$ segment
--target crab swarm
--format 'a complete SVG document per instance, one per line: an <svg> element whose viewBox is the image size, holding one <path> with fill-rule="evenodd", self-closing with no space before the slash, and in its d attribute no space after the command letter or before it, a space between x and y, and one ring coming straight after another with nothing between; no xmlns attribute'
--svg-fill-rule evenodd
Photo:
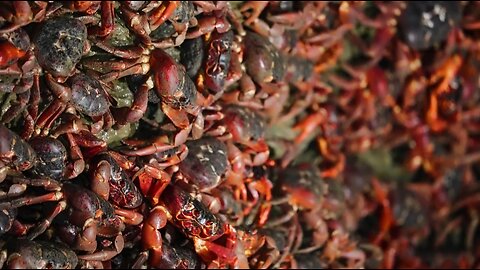
<svg viewBox="0 0 480 270"><path fill-rule="evenodd" d="M327 1L323 2L276 1L240 2L213 1L0 1L0 265L5 268L359 268L479 267L480 143L480 23L480 5L476 2Z"/></svg>

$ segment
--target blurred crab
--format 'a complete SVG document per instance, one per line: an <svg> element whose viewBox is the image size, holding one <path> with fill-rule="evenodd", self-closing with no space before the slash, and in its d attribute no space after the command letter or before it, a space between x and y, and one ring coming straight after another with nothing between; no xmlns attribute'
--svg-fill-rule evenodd
<svg viewBox="0 0 480 270"><path fill-rule="evenodd" d="M89 36L97 36L101 38L105 38L109 36L113 30L114 26L115 19L114 6L114 2L110 1L69 1L63 4L63 6L71 11L76 12L84 13L88 15L94 15L99 9L101 15L100 22L99 20L100 25L96 24L89 28L88 31Z"/></svg>
<svg viewBox="0 0 480 270"><path fill-rule="evenodd" d="M248 31L244 37L237 36L237 40L234 41L231 66L237 68L231 69L240 74L230 74L231 79L227 81L227 85L232 85L235 81L240 80L240 91L234 92L227 96L227 100L249 101L256 96L267 100L269 96L268 88L261 85L268 83L281 81L284 76L285 68L285 63L278 50L265 38L253 32ZM241 65L244 65L245 73L241 74ZM256 84L261 86L259 90L257 90ZM249 106L259 106L254 103Z"/></svg>
<svg viewBox="0 0 480 270"><path fill-rule="evenodd" d="M211 106L215 98L210 95L206 97L198 93L195 85L191 79L186 73L185 67L176 62L174 58L161 49L155 49L149 53L149 60L140 57L125 67L122 63L116 67L110 72L101 76L101 79L106 82L130 75L137 74L143 74L147 76L140 87L135 91L133 104L129 107L113 108L112 112L117 126L120 126L137 121L142 118L146 110L149 100L148 96L149 90L153 88L157 96L161 98L161 109L170 120L174 126L169 129L179 129L172 144L164 144L160 149L160 143L155 150L149 154L170 149L179 146L184 142L191 131L195 138L199 138L203 133L203 125L205 118L210 119L217 119L223 116L215 111L219 109ZM202 109L211 110L214 112L204 117L202 113ZM145 64L143 61L149 61Z"/></svg>

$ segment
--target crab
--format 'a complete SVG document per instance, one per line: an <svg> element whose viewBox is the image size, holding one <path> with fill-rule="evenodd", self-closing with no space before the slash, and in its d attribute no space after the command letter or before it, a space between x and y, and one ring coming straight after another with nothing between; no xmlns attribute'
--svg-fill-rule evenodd
<svg viewBox="0 0 480 270"><path fill-rule="evenodd" d="M151 2L147 5L133 6L127 3L123 3L120 7L122 17L133 33L146 45L152 45L158 48L163 48L180 45L186 37L188 28L192 25L199 24L194 16L194 7L192 3L187 1L170 1L167 3L159 3Z"/></svg>
<svg viewBox="0 0 480 270"><path fill-rule="evenodd" d="M238 88L224 93L222 100L228 104L235 104L246 107L264 110L266 115L271 118L270 122L274 123L294 118L298 113L311 104L315 95L327 87L321 83L317 76L312 76L313 68L313 64L309 60L283 54L272 44L266 38L251 31L247 31L245 36L236 36L232 48L230 70L227 76L226 86L230 86L239 81ZM299 100L294 105L289 112L285 113L284 119L279 119L281 112L281 108L285 106L292 94L289 85L293 85L301 90L296 95Z"/></svg>
<svg viewBox="0 0 480 270"><path fill-rule="evenodd" d="M183 187L192 193L196 193L196 197L207 205L213 212L218 212L217 205L219 204L218 199L209 193L224 181L224 175L228 168L227 151L225 144L214 137L204 137L198 140L193 140L187 141L186 146L189 152L184 159L176 165L173 165L165 170L162 170L158 163L150 163L143 166L136 174L143 193L156 203L159 201L159 197L167 186L172 182Z"/></svg>
<svg viewBox="0 0 480 270"><path fill-rule="evenodd" d="M64 179L71 179L76 177L83 172L85 166L82 154L77 144L77 142L71 135L67 135L67 139L70 145L69 157L72 162L67 162L67 150L63 143L57 139L50 137L36 137L30 140L29 143L31 145L37 156L37 162L29 173L30 173L37 177L46 177L60 181Z"/></svg>
<svg viewBox="0 0 480 270"><path fill-rule="evenodd" d="M201 82L205 88L214 93L224 91L230 66L232 49L234 37L233 31L230 30L224 33L220 33L215 31L210 34L205 43L206 43L205 55L205 59L202 71L197 81Z"/></svg>
<svg viewBox="0 0 480 270"><path fill-rule="evenodd" d="M87 30L84 24L79 19L64 17L58 17L45 21L39 31L35 36L33 42L35 46L35 55L41 67L48 73L55 78L57 82L63 82L71 75L75 72L76 65L84 54L88 52L90 48L90 44L87 40ZM58 46L53 45L58 43ZM59 33L64 33L63 35Z"/></svg>
<svg viewBox="0 0 480 270"><path fill-rule="evenodd" d="M88 35L98 37L103 39L109 36L112 32L114 28L115 15L114 10L114 2L110 1L68 1L67 3L63 3L63 7L64 7L74 12L80 12L85 13L88 15L92 15L96 13L100 9L101 18L100 21L100 25L96 24L89 28L88 29Z"/></svg>
<svg viewBox="0 0 480 270"><path fill-rule="evenodd" d="M161 49L154 49L152 52L148 51L149 55L148 64L143 62L141 57L133 62L130 67L121 65L117 68L127 68L123 71L112 71L101 76L101 79L106 82L126 76L136 74L142 74L147 75L142 85L140 85L134 95L134 101L130 107L113 108L112 111L116 126L120 126L137 121L144 116L149 100L149 90L154 89L156 95L161 98L160 106L163 112L171 121L174 127L170 126L169 129L179 129L175 135L172 143L160 143L161 139L155 146L148 147L142 150L142 155L150 155L155 153L172 149L181 145L185 142L191 131L194 138L200 138L203 133L204 120L212 120L221 118L223 116L218 113L218 108L211 106L215 99L211 94L206 97L202 94L198 93L195 85L191 78L187 75L184 67L180 64L176 62L174 58ZM203 116L202 110L212 110L213 113Z"/></svg>
<svg viewBox="0 0 480 270"><path fill-rule="evenodd" d="M17 239L14 241L9 241L2 247L2 251L0 257L0 266L10 269L22 267L28 268L45 269L49 267L60 269L75 269L78 263L78 258L74 251L62 243L57 242L37 241L33 241L25 239Z"/></svg>
<svg viewBox="0 0 480 270"><path fill-rule="evenodd" d="M85 74L80 73L73 76L66 82L71 82L71 88L67 86L57 83L51 75L46 75L47 81L49 88L57 98L40 114L36 124L36 132L46 134L49 128L61 113L65 111L67 107L71 106L77 111L90 117L96 122L90 126L90 131L95 134L104 129L109 129L113 124L113 118L109 109L110 103L108 99L107 93L102 86L99 81Z"/></svg>
<svg viewBox="0 0 480 270"><path fill-rule="evenodd" d="M139 207L143 202L142 193L133 182L127 174L127 171L133 170L134 164L122 155L112 151L107 151L95 155L90 162L91 186L91 190L97 194L102 198L111 202L115 208L115 213L119 215L125 224L132 225L139 225L143 220L143 216L139 213L133 210Z"/></svg>
<svg viewBox="0 0 480 270"><path fill-rule="evenodd" d="M13 31L26 25L35 22L40 22L45 18L47 10L48 4L47 2L39 1L34 2L24 1L18 1L10 3L5 2L0 5L2 22L6 22L0 29L0 33L5 33Z"/></svg>
<svg viewBox="0 0 480 270"><path fill-rule="evenodd" d="M376 200L377 200L382 210L379 222L379 230L371 242L378 245L390 232L394 227L400 227L404 233L397 239L391 242L390 249L395 250L395 243L408 235L410 235L406 244L410 245L418 243L421 239L427 236L429 232L428 226L424 226L429 220L429 214L427 209L418 194L415 193L405 188L400 188L395 192L391 192L375 178L371 181ZM393 258L385 255L384 264L389 265L389 267L393 266Z"/></svg>
<svg viewBox="0 0 480 270"><path fill-rule="evenodd" d="M273 232L278 229L287 229L291 231L288 238L290 243L277 263L279 263L285 259L288 254L303 251L309 252L324 246L327 241L329 234L324 218L319 211L326 201L327 188L320 176L318 169L309 164L299 164L301 165L291 166L278 173L277 178L272 181L278 184L276 188L272 190L272 200L262 202L271 208L264 224L262 230L273 230ZM300 249L300 245L302 244L303 234L299 220L299 215L302 215L307 225L313 232L313 243L310 243L311 246ZM273 216L280 211L285 214L272 218L268 217Z"/></svg>
<svg viewBox="0 0 480 270"><path fill-rule="evenodd" d="M2 124L0 124L0 163L1 167L0 172L0 181L4 180L10 167L18 171L24 171L29 169L33 167L37 161L37 157L36 153L32 147L15 133L6 127Z"/></svg>
<svg viewBox="0 0 480 270"><path fill-rule="evenodd" d="M235 229L228 224L223 223L220 219L209 211L201 202L197 200L188 193L175 185L168 185L161 194L158 204L154 206L144 223L142 234L144 249L149 250L149 261L152 266L159 264L162 256L162 237L159 230L163 228L168 221L183 231L183 233L194 241L195 249L197 253L208 265L215 260L222 265L233 265L236 259L235 256L236 234ZM226 244L216 243L223 238Z"/></svg>
<svg viewBox="0 0 480 270"><path fill-rule="evenodd" d="M45 219L30 230L27 235L27 239L33 240L44 232L53 222L61 239L70 245L75 250L87 251L88 254L78 256L80 259L89 260L106 260L110 259L122 251L124 244L123 237L121 234L125 226L120 217L115 214L114 209L112 205L91 191L77 185L66 182L62 183L53 180L45 179L15 179L14 176L13 181L21 181L29 185L42 186L47 190L52 192L43 195L33 196L25 196L4 202L0 202L0 209L6 209L17 208L28 205L40 204L46 202L53 201L58 203ZM107 237L112 237L114 240L110 245L104 249L97 251L96 235ZM62 219L54 219L60 215L64 215Z"/></svg>
<svg viewBox="0 0 480 270"><path fill-rule="evenodd" d="M301 235L300 226L297 215L289 216L289 218L283 224L267 224L257 232L263 236L263 240L259 242L256 249L249 258L249 264L255 268L276 268L289 261L292 254L291 252L298 244ZM281 214L285 209L278 206L274 206L269 216L280 218Z"/></svg>
<svg viewBox="0 0 480 270"><path fill-rule="evenodd" d="M229 105L224 107L223 112L225 116L222 122L226 128L227 136L230 135L231 139L227 140L229 158L232 162L232 167L235 172L240 172L245 171L245 165L252 166L258 166L263 164L267 161L270 152L265 140L265 132L266 124L264 118L257 113L256 111L235 105ZM244 154L242 154L240 150L236 145L240 145L240 147L245 147ZM240 158L240 156L245 156L252 155L252 158Z"/></svg>
<svg viewBox="0 0 480 270"><path fill-rule="evenodd" d="M109 102L107 94L100 83L95 78L81 73L76 70L76 65L84 54L89 51L90 45L87 39L87 30L84 24L80 20L66 17L59 17L45 22L42 26L34 40L35 48L35 54L41 67L47 72L46 79L48 85L55 98L49 106L41 113L36 122L36 126L35 130L36 134L47 133L49 128L53 122L65 109L69 105L92 118L96 123L105 120L105 129L112 125L112 118L109 113ZM102 128L97 125L92 126L92 132L96 133ZM70 87L63 84L70 76L72 78L67 82L72 86ZM66 32L66 39L57 33ZM58 46L52 45L56 42L59 42Z"/></svg>
<svg viewBox="0 0 480 270"><path fill-rule="evenodd" d="M163 240L161 247L161 258L156 261L150 261L149 266L152 267L164 268L173 269L194 269L202 265L200 259L194 251L182 246L169 244L167 241ZM142 265L148 257L148 252L142 252L137 258L135 262L132 266L133 269L136 269Z"/></svg>
<svg viewBox="0 0 480 270"><path fill-rule="evenodd" d="M222 183L223 177L228 168L227 151L226 145L222 142L212 137L204 137L200 139L188 141L186 144L189 150L189 153L185 159L179 165L179 171L184 179L192 184L201 191L205 191L213 189Z"/></svg>
<svg viewBox="0 0 480 270"><path fill-rule="evenodd" d="M40 68L35 58L28 34L22 29L18 29L14 31L0 35L0 47L3 49L0 57L0 92L12 93L16 95L17 99L3 115L1 121L3 123L9 123L24 111L27 106L29 110L34 110L39 101L36 94L40 92L38 80L39 78Z"/></svg>
<svg viewBox="0 0 480 270"><path fill-rule="evenodd" d="M446 40L450 30L460 23L462 12L462 8L460 3L408 3L405 9L399 19L399 26L402 39L411 47L418 50L426 49Z"/></svg>

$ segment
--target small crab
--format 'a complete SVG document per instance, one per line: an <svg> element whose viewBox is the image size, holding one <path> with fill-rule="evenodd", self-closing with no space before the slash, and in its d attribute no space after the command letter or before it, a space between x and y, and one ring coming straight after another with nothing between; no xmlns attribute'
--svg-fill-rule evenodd
<svg viewBox="0 0 480 270"><path fill-rule="evenodd" d="M56 269L75 269L78 263L78 258L74 251L62 243L58 242L34 241L23 239L15 239L15 241L9 241L3 248L0 257L0 266L10 269L22 268L41 269L55 268Z"/></svg>
<svg viewBox="0 0 480 270"><path fill-rule="evenodd" d="M132 169L134 165L122 155L112 151L108 151L96 155L91 161L92 186L92 190L96 192L100 196L106 200L110 199L118 206L128 208L136 208L141 205L142 199L138 189L131 181L125 171Z"/></svg>
<svg viewBox="0 0 480 270"><path fill-rule="evenodd" d="M1 119L1 123L9 123L25 110L26 107L35 109L35 107L39 102L38 98L34 98L35 94L40 92L38 81L39 79L40 68L36 60L31 44L30 39L26 31L20 28L14 31L0 35L0 47L2 52L0 54L0 92L10 93L15 94L17 99L3 115Z"/></svg>
<svg viewBox="0 0 480 270"><path fill-rule="evenodd" d="M52 201L57 202L56 206L47 217L28 232L27 238L33 240L47 230L52 223L53 223L61 239L67 243L75 250L80 250L89 252L90 253L78 257L85 260L107 260L120 253L124 245L123 237L121 234L125 226L121 219L116 213L112 205L91 191L80 186L66 182L62 183L53 180L45 179L16 179L14 176L13 181L18 180L29 185L44 186L45 189L52 192L42 195L32 197L24 196L6 201L0 203L0 209L10 209ZM95 252L97 249L97 236L110 237L114 238L114 246ZM59 214L62 218L55 219Z"/></svg>
<svg viewBox="0 0 480 270"><path fill-rule="evenodd" d="M90 117L95 123L90 127L92 133L97 133L102 129L107 129L113 125L113 118L109 109L110 103L108 99L108 95L99 81L92 77L81 73L77 73L66 82L71 84L71 87L59 83L49 74L46 75L48 87L57 98L40 114L36 124L36 132L40 133L43 129L43 133L47 133L49 128L62 112L63 113L69 105L79 112ZM101 122L102 125L96 124Z"/></svg>
<svg viewBox="0 0 480 270"><path fill-rule="evenodd" d="M45 17L47 9L48 3L40 1L33 2L25 1L17 1L15 2L3 2L0 4L0 8L2 11L0 18L2 18L2 22L6 22L0 29L0 33L4 33L13 31L24 26L33 22L38 22L42 21Z"/></svg>
<svg viewBox="0 0 480 270"><path fill-rule="evenodd" d="M129 27L131 31L135 33L143 43L149 45L151 44L158 48L165 48L171 46L179 46L184 40L189 26L198 24L194 15L194 7L192 3L188 1L168 1L168 3L163 2L159 3L151 2L145 6L133 6L127 3L123 3L120 7L121 13L120 15Z"/></svg>
<svg viewBox="0 0 480 270"><path fill-rule="evenodd" d="M255 111L251 109L235 105L229 105L224 108L222 112L225 115L222 123L226 128L227 133L231 134L231 140L228 140L227 146L229 150L229 160L236 160L232 164L234 171L242 172L245 165L254 166L258 166L264 164L268 158L270 152L265 140L265 136L266 124L264 118ZM238 156L246 156L243 154L252 155L252 158L243 159ZM241 151L235 144L237 144L246 149Z"/></svg>
<svg viewBox="0 0 480 270"><path fill-rule="evenodd" d="M186 180L194 185L200 190L210 190L222 183L222 177L228 169L227 148L224 143L212 137L203 137L202 139L187 141L186 145L189 149L189 153L185 159L179 165L179 171Z"/></svg>
<svg viewBox="0 0 480 270"><path fill-rule="evenodd" d="M4 180L6 175L9 168L13 168L18 171L24 171L29 169L34 166L37 161L37 157L36 153L32 147L26 142L22 139L14 132L9 129L2 124L0 124L0 182Z"/></svg>
<svg viewBox="0 0 480 270"><path fill-rule="evenodd" d="M35 53L37 59L41 67L59 81L62 82L75 72L75 67L85 53L89 51L90 47L87 37L87 30L84 24L79 19L64 17L59 17L45 21L40 29L34 37Z"/></svg>
<svg viewBox="0 0 480 270"><path fill-rule="evenodd" d="M159 229L164 228L168 220L183 231L182 232L194 241L197 254L208 264L213 260L218 260L223 263L229 264L234 263L235 259L236 234L234 228L229 225L224 223L216 216L209 211L201 202L197 200L188 193L175 185L168 185L163 192L160 198L159 204L152 209L143 226L143 241L144 249L150 250L150 265L157 265L162 255L161 249L162 245L162 237ZM221 238L225 238L225 246L215 242Z"/></svg>
<svg viewBox="0 0 480 270"><path fill-rule="evenodd" d="M418 50L426 49L438 44L446 39L451 29L460 23L462 15L462 8L460 3L450 2L427 2L419 3L409 2L399 19L399 23L398 25L402 39L411 47Z"/></svg>
<svg viewBox="0 0 480 270"><path fill-rule="evenodd" d="M373 243L379 244L390 232L393 228L397 227L410 234L414 238L416 238L428 235L428 226L424 226L429 220L429 214L428 210L422 202L423 199L416 193L409 190L405 187L401 187L393 191L389 191L385 185L381 184L378 179L373 179L372 184L375 197L379 204L382 210L379 222L379 230L376 234Z"/></svg>
<svg viewBox="0 0 480 270"><path fill-rule="evenodd" d="M149 155L159 151L169 150L178 146L184 143L191 131L195 138L200 138L203 133L204 125L204 121L218 119L222 117L217 108L210 105L214 102L214 98L211 94L206 97L198 92L194 82L187 74L184 66L180 64L171 56L165 51L161 49L155 49L149 53L148 64L142 62L142 57L135 60L130 67L119 66L128 70L118 71L112 71L106 74L102 75L107 82L118 78L135 74L142 74L147 75L141 86L139 86L134 96L134 101L130 107L113 108L112 112L117 126L120 126L137 121L144 116L149 100L149 90L154 89L155 93L161 100L160 106L163 112L171 121L177 131L171 144L156 144L155 148L149 147L144 149L143 155ZM212 109L214 113L204 116L202 111Z"/></svg>

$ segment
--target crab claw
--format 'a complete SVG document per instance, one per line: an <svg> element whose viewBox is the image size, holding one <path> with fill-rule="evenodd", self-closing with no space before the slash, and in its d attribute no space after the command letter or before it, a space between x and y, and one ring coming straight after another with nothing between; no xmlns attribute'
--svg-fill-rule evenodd
<svg viewBox="0 0 480 270"><path fill-rule="evenodd" d="M220 238L213 241L207 241L197 238L194 239L194 243L196 251L203 260L212 264L212 263L221 267L232 266L236 265L237 259L236 251L237 245L237 237L235 229L229 225L225 225L225 234ZM224 239L224 245L217 243Z"/></svg>
<svg viewBox="0 0 480 270"><path fill-rule="evenodd" d="M164 171L154 167L147 164L143 168L139 170L133 178L134 179L138 178L139 186L141 191L144 196L148 197L155 205L159 202L159 198L163 191L170 182L171 178L169 174Z"/></svg>

